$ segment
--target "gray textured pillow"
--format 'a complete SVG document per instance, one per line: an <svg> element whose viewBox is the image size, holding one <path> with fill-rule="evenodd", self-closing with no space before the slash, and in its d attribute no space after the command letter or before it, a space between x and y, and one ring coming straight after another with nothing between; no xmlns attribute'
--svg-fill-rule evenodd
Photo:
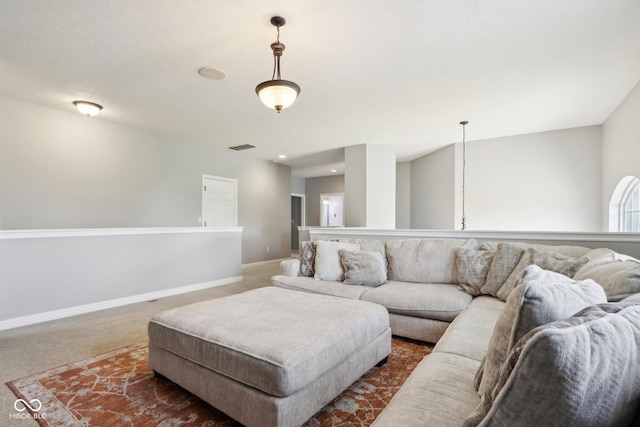
<svg viewBox="0 0 640 427"><path fill-rule="evenodd" d="M533 265L526 268L523 278L522 284L516 287L508 297L504 308L496 323L489 345L484 366L484 370L478 391L481 397L485 396L492 391L498 380L500 370L512 348L519 339L534 328L544 324L569 317L580 310L590 305L606 302L606 297L602 288L596 283L590 280L579 282L570 279L563 275L543 270L537 266Z"/></svg>
<svg viewBox="0 0 640 427"><path fill-rule="evenodd" d="M344 284L351 285L358 285L374 287L379 286L387 282L387 276L382 256L378 251L350 251L343 249L339 250L344 270Z"/></svg>
<svg viewBox="0 0 640 427"><path fill-rule="evenodd" d="M609 249L596 249L586 255L592 258L588 263L577 272L575 276L577 280L588 279L592 279L601 285L604 289L609 301L620 301L626 297L640 292L640 261L628 256L622 256Z"/></svg>
<svg viewBox="0 0 640 427"><path fill-rule="evenodd" d="M531 265L536 265L545 270L549 270L573 278L577 271L589 261L589 257L574 258L558 253L543 251L539 251L530 246L525 252L516 266L503 285L497 293L497 297L503 300L506 300L511 291L520 283L523 274L526 268Z"/></svg>
<svg viewBox="0 0 640 427"><path fill-rule="evenodd" d="M497 297L498 292L513 271L525 252L525 249L506 243L500 243L497 248L495 256L493 260L487 276L486 281L480 291L484 294L488 294Z"/></svg>
<svg viewBox="0 0 640 427"><path fill-rule="evenodd" d="M481 427L578 426L582 427L621 426L630 426L640 402L640 354L637 347L640 340L640 305L619 303L595 305L577 313L574 317L547 324L533 330L520 340L511 353L501 372L497 385L489 397L481 403L466 421L463 427Z"/></svg>
<svg viewBox="0 0 640 427"><path fill-rule="evenodd" d="M588 247L564 245L547 245L524 242L508 242L508 244L518 247L524 250L531 247L540 252L548 252L559 253L566 256L574 258L580 258L592 250ZM500 243L500 242L485 241L480 245L480 249L483 250L495 251Z"/></svg>
<svg viewBox="0 0 640 427"><path fill-rule="evenodd" d="M299 244L299 251L300 267L299 276L308 277L314 277L315 272L314 267L315 262L316 246L316 242L308 241L301 241Z"/></svg>
<svg viewBox="0 0 640 427"><path fill-rule="evenodd" d="M384 266L385 270L385 276L388 272L388 261L386 255L386 246L385 241L374 239L349 239L347 240L339 240L348 243L359 245L360 250L367 251L376 251L380 253L383 259Z"/></svg>
<svg viewBox="0 0 640 427"><path fill-rule="evenodd" d="M446 239L406 239L404 240L391 240L386 242L386 248L389 265L389 280L419 283L444 284L458 284L455 249L456 247L477 248L476 240Z"/></svg>
<svg viewBox="0 0 640 427"><path fill-rule="evenodd" d="M319 240L316 244L315 271L314 277L316 280L335 281L344 281L344 271L339 252L340 249L353 250L359 250L359 245L340 242L325 241Z"/></svg>
<svg viewBox="0 0 640 427"><path fill-rule="evenodd" d="M456 257L456 264L459 283L461 288L466 292L473 296L477 296L481 295L481 289L486 280L487 274L490 268L495 255L495 251L482 251L460 247L455 249Z"/></svg>

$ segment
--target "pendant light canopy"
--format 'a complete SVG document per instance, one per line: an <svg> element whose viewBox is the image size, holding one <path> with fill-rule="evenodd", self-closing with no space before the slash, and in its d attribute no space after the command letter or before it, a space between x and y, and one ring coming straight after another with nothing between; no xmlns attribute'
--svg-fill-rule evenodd
<svg viewBox="0 0 640 427"><path fill-rule="evenodd" d="M271 22L277 29L277 41L271 44L271 48L274 56L274 66L272 79L261 83L255 88L256 92L263 104L270 108L277 110L278 114L284 108L291 106L295 101L300 92L300 87L294 82L281 79L280 63L280 59L285 49L285 45L279 42L280 27L284 26L286 22L284 18L276 16L271 18Z"/></svg>

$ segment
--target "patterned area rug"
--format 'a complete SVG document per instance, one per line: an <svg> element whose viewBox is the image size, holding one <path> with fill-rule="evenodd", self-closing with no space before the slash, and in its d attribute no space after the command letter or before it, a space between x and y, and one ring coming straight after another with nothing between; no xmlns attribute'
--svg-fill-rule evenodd
<svg viewBox="0 0 640 427"><path fill-rule="evenodd" d="M147 343L124 347L86 360L73 363L6 383L19 399L14 406L16 413L11 415L14 419L29 418L35 419L43 426L134 426L187 427L239 426L241 425L188 392L166 380L156 378L148 366ZM369 426L386 406L422 358L431 352L431 347L425 344L394 338L392 342L392 353L384 366L372 369L308 421L305 427L330 426Z"/></svg>

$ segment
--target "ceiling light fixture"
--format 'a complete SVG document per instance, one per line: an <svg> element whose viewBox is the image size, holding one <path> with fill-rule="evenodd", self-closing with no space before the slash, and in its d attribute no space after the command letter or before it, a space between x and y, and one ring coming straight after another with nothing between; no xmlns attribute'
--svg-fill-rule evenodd
<svg viewBox="0 0 640 427"><path fill-rule="evenodd" d="M286 155L281 154L277 157L280 159L285 159L286 157Z"/></svg>
<svg viewBox="0 0 640 427"><path fill-rule="evenodd" d="M272 79L261 83L257 86L255 90L263 104L270 108L277 110L278 114L284 108L291 106L295 101L300 92L300 87L294 82L281 79L280 59L286 46L279 41L280 27L284 26L286 22L283 17L276 16L271 18L270 23L277 27L277 37L276 41L270 45L274 56L274 65Z"/></svg>
<svg viewBox="0 0 640 427"><path fill-rule="evenodd" d="M461 121L459 125L462 125L463 134L462 143L462 214L461 229L464 230L466 229L465 202L465 180L466 158L466 139L465 126L470 122L466 121Z"/></svg>
<svg viewBox="0 0 640 427"><path fill-rule="evenodd" d="M103 107L98 104L86 101L74 101L73 104L75 105L79 112L88 116L93 116L97 115L101 111Z"/></svg>

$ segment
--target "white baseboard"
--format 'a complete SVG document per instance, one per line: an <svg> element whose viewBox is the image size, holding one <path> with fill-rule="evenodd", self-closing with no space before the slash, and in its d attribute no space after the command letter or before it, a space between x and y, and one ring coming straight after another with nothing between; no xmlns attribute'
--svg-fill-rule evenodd
<svg viewBox="0 0 640 427"><path fill-rule="evenodd" d="M251 263L246 264L242 264L241 267L242 269L247 268L263 266L268 265L274 263L278 263L278 264L282 261L287 259L289 258L283 258L281 259L277 259L264 261Z"/></svg>
<svg viewBox="0 0 640 427"><path fill-rule="evenodd" d="M29 325L97 311L126 305L196 291L213 287L226 285L238 282L242 280L242 276L237 276L228 278L179 287L121 298L104 301L78 306L44 312L0 321L0 331Z"/></svg>

